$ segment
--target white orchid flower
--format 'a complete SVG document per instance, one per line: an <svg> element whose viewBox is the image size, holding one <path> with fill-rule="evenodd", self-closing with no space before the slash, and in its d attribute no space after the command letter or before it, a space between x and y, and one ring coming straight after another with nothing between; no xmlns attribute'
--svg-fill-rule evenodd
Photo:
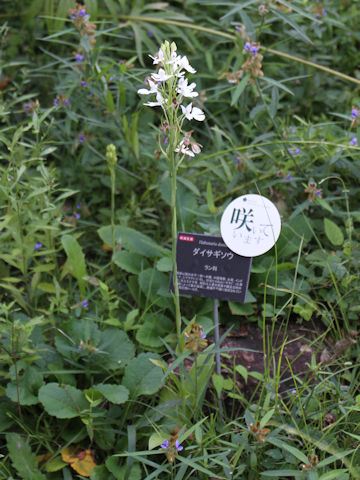
<svg viewBox="0 0 360 480"><path fill-rule="evenodd" d="M196 86L196 83L194 82L189 85L188 84L188 80L182 77L179 80L177 90L175 90L183 96L183 97L187 97L192 98L198 96L198 92L193 92L193 90Z"/></svg>
<svg viewBox="0 0 360 480"><path fill-rule="evenodd" d="M193 157L195 156L193 152L188 148L182 140L179 145L175 150L175 152L179 152L183 154L187 155L191 157Z"/></svg>
<svg viewBox="0 0 360 480"><path fill-rule="evenodd" d="M151 75L151 78L157 82L162 82L167 80L173 76L173 75L166 74L164 69L160 68L158 72Z"/></svg>
<svg viewBox="0 0 360 480"><path fill-rule="evenodd" d="M141 95L146 95L157 92L158 88L157 84L154 82L149 78L146 81L150 88L150 90L143 88L138 90L137 93Z"/></svg>
<svg viewBox="0 0 360 480"><path fill-rule="evenodd" d="M148 102L143 104L146 106L154 107L157 106L163 106L164 102L164 99L161 93L159 92L157 92L156 97L157 102Z"/></svg>
<svg viewBox="0 0 360 480"><path fill-rule="evenodd" d="M186 56L182 56L184 57L180 57L178 65L179 65L181 69L184 69L190 73L196 73L196 70L190 65L188 60Z"/></svg>
<svg viewBox="0 0 360 480"><path fill-rule="evenodd" d="M163 65L164 59L164 53L161 48L160 48L158 52L154 55L156 56L149 55L153 60L153 64L159 64Z"/></svg>
<svg viewBox="0 0 360 480"><path fill-rule="evenodd" d="M191 103L185 107L182 104L181 107L182 111L185 117L189 120L190 120L194 119L198 121L202 121L205 120L205 115L203 111L199 108L193 106Z"/></svg>

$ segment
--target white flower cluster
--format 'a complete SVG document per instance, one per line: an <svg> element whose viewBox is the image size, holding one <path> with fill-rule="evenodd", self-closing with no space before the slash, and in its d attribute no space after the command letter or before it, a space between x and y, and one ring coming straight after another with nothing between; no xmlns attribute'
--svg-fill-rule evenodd
<svg viewBox="0 0 360 480"><path fill-rule="evenodd" d="M154 56L149 55L153 60L153 64L159 67L157 72L152 74L144 80L149 88L142 88L138 90L138 94L143 95L155 94L157 101L150 101L143 104L152 107L161 106L165 113L168 122L170 117L174 118L174 116L169 114L170 110L175 113L177 120L176 124L180 126L180 131L184 119L201 121L205 120L205 113L199 108L190 103L186 106L182 105L184 98L195 98L199 94L194 90L196 86L195 82L188 84L188 80L185 77L186 72L193 73L197 71L191 66L187 57L183 56L177 55L175 43L165 42ZM174 150L193 157L195 153L200 153L201 145L195 142L190 142L191 133L185 133L185 137ZM180 114L179 106L182 109Z"/></svg>

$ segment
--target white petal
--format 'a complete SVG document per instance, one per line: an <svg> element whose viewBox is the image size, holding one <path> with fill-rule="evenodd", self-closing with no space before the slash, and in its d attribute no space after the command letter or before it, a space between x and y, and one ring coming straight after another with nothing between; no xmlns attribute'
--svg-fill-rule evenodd
<svg viewBox="0 0 360 480"><path fill-rule="evenodd" d="M144 89L140 89L136 92L141 95L146 95L152 93L151 90L149 90L142 88Z"/></svg>
<svg viewBox="0 0 360 480"><path fill-rule="evenodd" d="M203 111L197 107L193 107L192 112L192 116L195 120L199 121L203 121L205 119L205 115Z"/></svg>

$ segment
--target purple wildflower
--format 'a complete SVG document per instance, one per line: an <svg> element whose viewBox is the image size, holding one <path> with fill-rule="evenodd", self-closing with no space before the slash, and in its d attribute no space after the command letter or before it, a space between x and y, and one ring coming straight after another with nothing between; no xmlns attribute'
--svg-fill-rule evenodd
<svg viewBox="0 0 360 480"><path fill-rule="evenodd" d="M83 54L77 53L75 54L75 58L77 62L81 62L84 58L84 56L82 55Z"/></svg>
<svg viewBox="0 0 360 480"><path fill-rule="evenodd" d="M352 108L351 113L352 118L356 118L358 116L359 112L357 108Z"/></svg>
<svg viewBox="0 0 360 480"><path fill-rule="evenodd" d="M350 142L351 145L356 145L358 140L357 141L357 137L353 137Z"/></svg>
<svg viewBox="0 0 360 480"><path fill-rule="evenodd" d="M292 134L295 134L296 133L296 129L294 128L292 128L291 131Z"/></svg>
<svg viewBox="0 0 360 480"><path fill-rule="evenodd" d="M88 306L88 300L86 299L81 302L81 306L84 308L87 308Z"/></svg>
<svg viewBox="0 0 360 480"><path fill-rule="evenodd" d="M69 100L67 99L64 100L64 105L67 106L69 105Z"/></svg>
<svg viewBox="0 0 360 480"><path fill-rule="evenodd" d="M82 205L82 202L79 202L76 206L77 209L81 209Z"/></svg>
<svg viewBox="0 0 360 480"><path fill-rule="evenodd" d="M79 16L81 17L85 17L87 14L86 15L86 11L85 9L81 9L79 12Z"/></svg>
<svg viewBox="0 0 360 480"><path fill-rule="evenodd" d="M81 342L78 346L78 349L82 349L83 347L82 343Z"/></svg>
<svg viewBox="0 0 360 480"><path fill-rule="evenodd" d="M74 11L71 15L71 17L73 20L77 18L77 15Z"/></svg>
<svg viewBox="0 0 360 480"><path fill-rule="evenodd" d="M293 389L291 393L295 395L296 393L297 395L297 390L295 389Z"/></svg>
<svg viewBox="0 0 360 480"><path fill-rule="evenodd" d="M85 87L87 83L85 82L87 81L83 80L80 82L81 87Z"/></svg>
<svg viewBox="0 0 360 480"><path fill-rule="evenodd" d="M153 35L152 31L149 29L147 31L147 35L150 37L154 36Z"/></svg>
<svg viewBox="0 0 360 480"><path fill-rule="evenodd" d="M258 47L254 46L253 45L250 49L250 54L252 55L256 55L258 51Z"/></svg>
<svg viewBox="0 0 360 480"><path fill-rule="evenodd" d="M168 440L166 438L163 443L162 445L161 443L161 448L166 449L168 448L169 444Z"/></svg>
<svg viewBox="0 0 360 480"><path fill-rule="evenodd" d="M251 47L251 46L250 42L246 42L243 50L245 51L249 51Z"/></svg>
<svg viewBox="0 0 360 480"><path fill-rule="evenodd" d="M78 220L80 218L80 214L76 212L75 211L74 215Z"/></svg>
<svg viewBox="0 0 360 480"><path fill-rule="evenodd" d="M79 134L78 137L79 142L82 143L85 141L85 136L83 134Z"/></svg>
<svg viewBox="0 0 360 480"><path fill-rule="evenodd" d="M200 337L204 339L206 338L206 334L204 332L202 328L201 330Z"/></svg>
<svg viewBox="0 0 360 480"><path fill-rule="evenodd" d="M58 98L55 98L54 101L54 106L59 106L60 104L60 102Z"/></svg>
<svg viewBox="0 0 360 480"><path fill-rule="evenodd" d="M288 173L285 178L288 180L291 180L292 177L290 173Z"/></svg>
<svg viewBox="0 0 360 480"><path fill-rule="evenodd" d="M30 106L29 104L25 104L24 107L25 110L28 111L29 111L31 107Z"/></svg>
<svg viewBox="0 0 360 480"><path fill-rule="evenodd" d="M93 95L93 93L91 92L89 92L89 97L92 97Z"/></svg>
<svg viewBox="0 0 360 480"><path fill-rule="evenodd" d="M35 250L37 250L42 247L42 243L39 242L35 244L34 249Z"/></svg>
<svg viewBox="0 0 360 480"><path fill-rule="evenodd" d="M183 450L183 446L181 446L179 440L176 440L175 445L177 451L179 451Z"/></svg>

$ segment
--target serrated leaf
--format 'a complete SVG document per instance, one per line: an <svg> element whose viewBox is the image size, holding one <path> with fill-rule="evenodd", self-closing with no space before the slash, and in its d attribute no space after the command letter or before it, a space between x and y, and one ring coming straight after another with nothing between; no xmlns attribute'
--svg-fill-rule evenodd
<svg viewBox="0 0 360 480"><path fill-rule="evenodd" d="M22 480L46 480L46 478L39 470L35 454L32 452L28 441L18 434L14 433L10 433L6 435L8 452L13 465Z"/></svg>
<svg viewBox="0 0 360 480"><path fill-rule="evenodd" d="M49 383L39 389L39 399L45 409L49 414L58 418L74 418L80 416L81 412L89 407L89 404L81 391L74 387L69 385L60 385L56 383Z"/></svg>
<svg viewBox="0 0 360 480"><path fill-rule="evenodd" d="M335 246L338 246L343 245L344 241L344 236L340 228L331 220L327 218L324 218L324 225L325 233L330 242Z"/></svg>

